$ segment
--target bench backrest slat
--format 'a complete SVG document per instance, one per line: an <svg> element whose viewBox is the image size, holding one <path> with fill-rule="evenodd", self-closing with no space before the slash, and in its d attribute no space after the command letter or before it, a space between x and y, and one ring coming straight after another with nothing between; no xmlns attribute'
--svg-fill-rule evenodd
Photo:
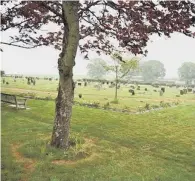
<svg viewBox="0 0 195 181"><path fill-rule="evenodd" d="M11 95L3 93L1 93L1 101L4 102L11 103L15 104L16 102L16 96L15 95Z"/></svg>

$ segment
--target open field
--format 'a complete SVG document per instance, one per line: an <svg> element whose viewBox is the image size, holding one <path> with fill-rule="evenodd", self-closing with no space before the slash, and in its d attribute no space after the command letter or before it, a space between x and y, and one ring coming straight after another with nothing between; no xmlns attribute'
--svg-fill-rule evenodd
<svg viewBox="0 0 195 181"><path fill-rule="evenodd" d="M195 95L190 93L179 97L175 96L179 94L179 89L166 87L166 92L161 98L157 92L153 92L154 87L148 86L141 86L141 92L146 87L150 90L152 94L137 94L133 96L129 94L128 87L122 87L119 91L119 104L111 104L111 107L123 108L128 107L129 110L136 110L138 106L143 106L147 103L154 104L158 104L162 101L169 102L178 101L181 103L176 107L170 107L162 110L136 115L131 115L109 111L101 110L74 105L73 108L73 116L71 124L71 139L76 142L76 146L72 146L67 152L61 150L57 150L48 146L51 136L55 108L54 101L38 100L29 99L27 105L30 109L25 110L19 109L19 110L2 103L2 133L2 180L5 181L194 181L195 173ZM57 81L50 81L38 80L36 86L30 86L20 80L16 82L9 80L9 85L2 84L2 92L20 95L28 95L33 94L37 97L56 97ZM76 87L75 92L75 99L80 102L98 102L102 105L113 100L114 94L114 88L108 88L104 89L98 91L91 85L84 87ZM80 100L78 94L84 95Z"/></svg>

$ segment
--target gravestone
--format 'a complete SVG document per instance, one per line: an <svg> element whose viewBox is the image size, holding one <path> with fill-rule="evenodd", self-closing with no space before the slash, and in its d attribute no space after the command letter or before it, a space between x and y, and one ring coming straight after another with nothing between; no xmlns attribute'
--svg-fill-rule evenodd
<svg viewBox="0 0 195 181"><path fill-rule="evenodd" d="M162 89L160 91L160 96L163 96L163 92L164 93Z"/></svg>
<svg viewBox="0 0 195 181"><path fill-rule="evenodd" d="M135 95L135 91L133 89L129 89L129 92L133 95Z"/></svg>
<svg viewBox="0 0 195 181"><path fill-rule="evenodd" d="M163 92L164 93L165 92L165 88L163 86L161 89Z"/></svg>
<svg viewBox="0 0 195 181"><path fill-rule="evenodd" d="M187 89L183 89L183 93L186 94L187 94Z"/></svg>
<svg viewBox="0 0 195 181"><path fill-rule="evenodd" d="M188 92L192 92L192 88L188 88L187 90Z"/></svg>
<svg viewBox="0 0 195 181"><path fill-rule="evenodd" d="M79 98L82 98L82 94L79 94Z"/></svg>

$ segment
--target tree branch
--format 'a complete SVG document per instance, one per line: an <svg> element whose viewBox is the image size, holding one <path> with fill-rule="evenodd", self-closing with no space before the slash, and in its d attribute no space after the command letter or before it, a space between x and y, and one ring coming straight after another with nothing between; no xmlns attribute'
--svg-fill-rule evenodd
<svg viewBox="0 0 195 181"><path fill-rule="evenodd" d="M55 9L51 8L52 7L48 5L44 2L41 2L41 5L52 12L53 13L57 16L61 18L62 16L62 14L61 14L57 11ZM60 4L58 4L62 6L61 7L63 6ZM55 2L55 4L56 4L56 3Z"/></svg>
<svg viewBox="0 0 195 181"><path fill-rule="evenodd" d="M91 7L96 5L100 2L102 1L99 0L88 4L86 8L81 9L79 13L79 17L82 17L84 11L88 11Z"/></svg>
<svg viewBox="0 0 195 181"><path fill-rule="evenodd" d="M35 48L39 46L42 46L42 44L36 45L30 47L19 45L14 44L12 43L0 42L0 44L6 44L4 45L14 46L20 48L30 49Z"/></svg>
<svg viewBox="0 0 195 181"><path fill-rule="evenodd" d="M26 21L32 20L32 18L28 18L30 19L27 19L19 23L11 25L12 26L7 26L6 28L2 29L1 30L1 31L5 31L10 28L13 28L22 24L23 23L28 22Z"/></svg>

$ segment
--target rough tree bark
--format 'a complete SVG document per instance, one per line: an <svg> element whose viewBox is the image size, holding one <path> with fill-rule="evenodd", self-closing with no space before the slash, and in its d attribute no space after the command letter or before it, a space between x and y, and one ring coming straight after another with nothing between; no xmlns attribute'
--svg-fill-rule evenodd
<svg viewBox="0 0 195 181"><path fill-rule="evenodd" d="M50 145L57 148L61 148L68 149L69 145L69 138L70 122L72 113L72 109L74 94L73 70L75 64L75 58L79 41L79 22L78 9L79 1L63 1L63 10L64 30L64 34L62 52L59 59L58 58L59 79L58 96L57 94L56 103L55 116L52 136Z"/></svg>

